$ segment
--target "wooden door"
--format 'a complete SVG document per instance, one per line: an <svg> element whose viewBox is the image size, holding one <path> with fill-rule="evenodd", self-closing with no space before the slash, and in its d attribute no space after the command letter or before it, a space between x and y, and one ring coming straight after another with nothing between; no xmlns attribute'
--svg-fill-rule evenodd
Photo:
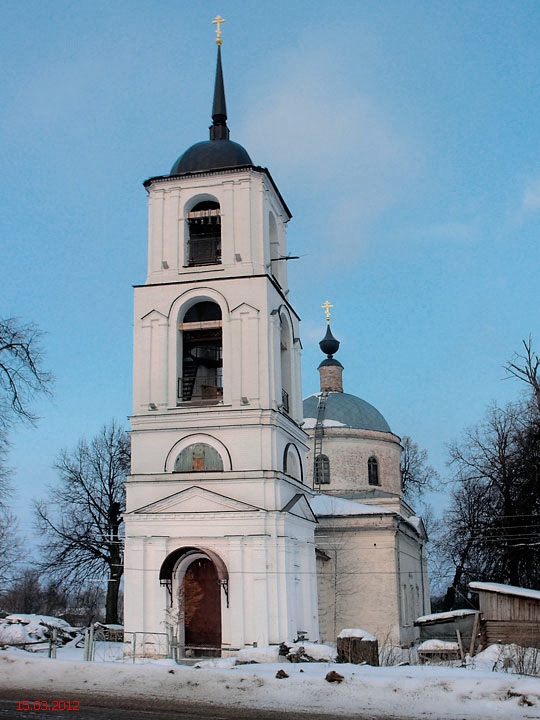
<svg viewBox="0 0 540 720"><path fill-rule="evenodd" d="M220 587L216 568L213 562L208 558L199 558L191 563L186 572L183 580L181 594L184 613L185 643L186 648L193 647L192 655L220 655L221 639L221 608Z"/></svg>

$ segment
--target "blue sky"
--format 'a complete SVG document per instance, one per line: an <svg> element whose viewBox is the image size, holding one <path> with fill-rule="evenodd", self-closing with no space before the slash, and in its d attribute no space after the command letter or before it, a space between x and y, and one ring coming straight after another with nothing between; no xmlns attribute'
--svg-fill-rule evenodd
<svg viewBox="0 0 540 720"><path fill-rule="evenodd" d="M520 395L518 384L503 380L502 365L530 332L540 345L538 276L540 216L540 10L537 2L304 2L176 1L11 2L2 7L0 143L4 174L0 219L2 274L0 312L36 322L44 331L48 366L57 378L54 400L38 402L39 428L16 428L11 456L23 531L30 530L31 516L24 508L55 478L52 463L60 450L93 433L112 416L124 421L131 408L132 285L145 281L147 200L141 181L166 172L188 145L207 137L215 62L212 19L218 12L225 17L223 56L231 138L244 144L255 163L269 167L294 216L289 227L289 250L303 259L289 263L291 297L302 318L304 394L317 390L318 341L324 333L323 301L334 303L333 330L341 342L345 389L377 405L396 434L408 434L429 451L432 463L445 475L446 444L481 417L490 400L506 401Z"/></svg>

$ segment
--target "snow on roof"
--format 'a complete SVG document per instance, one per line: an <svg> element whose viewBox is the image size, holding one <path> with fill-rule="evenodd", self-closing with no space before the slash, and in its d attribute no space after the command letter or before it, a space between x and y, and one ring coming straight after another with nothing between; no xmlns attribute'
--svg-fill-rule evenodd
<svg viewBox="0 0 540 720"><path fill-rule="evenodd" d="M311 508L316 516L344 516L367 515L390 514L396 513L392 510L371 505L367 505L325 494L317 494L310 501Z"/></svg>
<svg viewBox="0 0 540 720"><path fill-rule="evenodd" d="M384 514L397 516L414 528L417 533L422 536L422 519L415 516L408 518L394 510L378 506L359 503L358 502L325 494L316 494L310 501L310 505L313 512L316 517L336 516L341 517L345 516L374 515Z"/></svg>
<svg viewBox="0 0 540 720"><path fill-rule="evenodd" d="M434 622L443 622L447 620L453 620L454 618L477 614L481 611L469 609L460 609L446 612L436 613L419 617L415 621L415 625L420 624Z"/></svg>
<svg viewBox="0 0 540 720"><path fill-rule="evenodd" d="M540 590L536 590L503 584L488 582L471 582L468 587L472 590L482 590L486 591L512 595L523 597L540 601Z"/></svg>
<svg viewBox="0 0 540 720"><path fill-rule="evenodd" d="M351 638L349 637L359 638L363 641L376 641L376 639L373 635L366 631L362 629L354 628L345 628L339 633L338 638Z"/></svg>
<svg viewBox="0 0 540 720"><path fill-rule="evenodd" d="M418 533L419 534L421 534L423 529L423 521L421 517L417 516L411 516L407 518L405 518L414 528Z"/></svg>
<svg viewBox="0 0 540 720"><path fill-rule="evenodd" d="M348 427L346 424L336 420L328 419L323 419L323 427ZM306 418L303 423L303 429L311 429L315 428L317 422L316 418Z"/></svg>
<svg viewBox="0 0 540 720"><path fill-rule="evenodd" d="M419 645L417 648L418 652L429 650L438 651L458 651L458 646L457 642L438 640L440 639L428 639Z"/></svg>

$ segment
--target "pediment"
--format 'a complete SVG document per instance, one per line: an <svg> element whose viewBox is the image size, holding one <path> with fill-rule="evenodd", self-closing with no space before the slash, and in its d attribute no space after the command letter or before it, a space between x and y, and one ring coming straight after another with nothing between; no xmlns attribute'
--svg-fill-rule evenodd
<svg viewBox="0 0 540 720"><path fill-rule="evenodd" d="M247 313L252 314L259 313L259 310L246 302L242 302L242 303L231 310L231 314Z"/></svg>
<svg viewBox="0 0 540 720"><path fill-rule="evenodd" d="M205 513L228 512L247 512L260 511L257 507L196 486L193 486L187 489L140 508L133 514L159 514L182 513Z"/></svg>
<svg viewBox="0 0 540 720"><path fill-rule="evenodd" d="M167 318L164 314L160 312L155 309L153 309L141 317L142 322L143 321L148 322L155 319L162 320L167 320Z"/></svg>
<svg viewBox="0 0 540 720"><path fill-rule="evenodd" d="M281 512L287 512L298 517L314 522L318 522L305 495L300 492L292 497L290 501L282 508Z"/></svg>

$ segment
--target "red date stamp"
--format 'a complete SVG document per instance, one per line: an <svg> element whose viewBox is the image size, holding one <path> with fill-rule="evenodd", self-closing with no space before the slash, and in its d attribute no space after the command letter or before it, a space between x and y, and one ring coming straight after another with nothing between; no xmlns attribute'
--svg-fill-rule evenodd
<svg viewBox="0 0 540 720"><path fill-rule="evenodd" d="M59 700L50 701L38 700L33 701L17 701L17 710L20 711L65 711L79 711L79 701Z"/></svg>

